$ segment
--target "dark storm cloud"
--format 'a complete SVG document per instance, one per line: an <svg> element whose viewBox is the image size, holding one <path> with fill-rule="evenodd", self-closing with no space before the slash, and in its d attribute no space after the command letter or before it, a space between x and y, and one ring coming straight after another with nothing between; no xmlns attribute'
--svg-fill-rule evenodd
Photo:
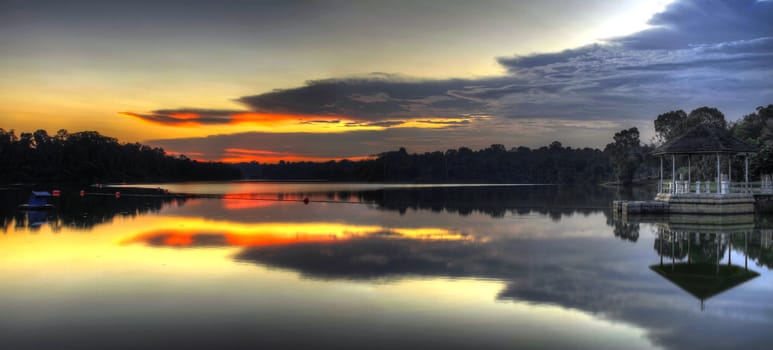
<svg viewBox="0 0 773 350"><path fill-rule="evenodd" d="M122 114L138 118L153 123L165 125L179 125L187 123L208 124L226 124L232 122L234 114L243 113L246 111L234 110L200 109L190 108L182 108L180 109L170 109L156 110L149 113L144 113L122 112Z"/></svg>
<svg viewBox="0 0 773 350"><path fill-rule="evenodd" d="M360 119L371 120L425 116L459 116L460 112L475 110L479 113L487 111L487 105L481 101L457 95L464 93L466 86L479 82L461 79L437 80L414 80L387 74L375 73L369 76L337 79L314 80L301 87L274 91L257 95L241 97L238 100L254 111L266 113L348 116Z"/></svg>
<svg viewBox="0 0 773 350"><path fill-rule="evenodd" d="M730 2L687 0L674 3L650 21L653 28L624 37L611 39L607 42L558 52L499 58L499 62L511 75L474 79L412 80L390 75L378 74L368 77L316 80L310 81L304 86L243 97L238 100L254 110L262 112L331 115L344 115L371 120L423 116L458 117L464 115L489 115L512 118L545 117L584 119L652 118L656 113L678 107L689 108L697 106L684 103L710 104L729 109L730 115L770 101L773 97L769 79L773 70L773 3L747 0Z"/></svg>
<svg viewBox="0 0 773 350"><path fill-rule="evenodd" d="M770 1L744 0L721 1L717 0L691 0L689 1L677 1L671 4L666 11L655 15L649 22L653 28L615 40L630 48L646 50L653 49L674 49L687 48L694 45L709 44L744 40L773 35L773 5Z"/></svg>
<svg viewBox="0 0 773 350"><path fill-rule="evenodd" d="M434 150L449 143L449 139L458 140L466 136L462 130L446 130L440 133L435 129L409 128L396 128L379 131L375 130L359 130L342 133L284 133L254 132L193 138L152 140L146 141L150 144L181 153L200 152L203 159L221 159L226 149L248 149L269 151L283 153L300 154L311 157L347 157L366 156L372 153L395 149L410 144L411 150ZM468 145L470 141L476 146L482 144L467 135ZM481 143L486 146L492 142L489 138Z"/></svg>
<svg viewBox="0 0 773 350"><path fill-rule="evenodd" d="M377 121L375 122L368 122L366 123L350 122L345 125L351 127L358 126L362 126L385 127L391 127L401 125L406 123L403 121Z"/></svg>

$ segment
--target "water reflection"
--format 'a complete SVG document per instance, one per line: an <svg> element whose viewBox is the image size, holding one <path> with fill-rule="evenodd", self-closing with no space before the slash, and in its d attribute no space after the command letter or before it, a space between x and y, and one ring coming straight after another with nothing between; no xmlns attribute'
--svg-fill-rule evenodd
<svg viewBox="0 0 773 350"><path fill-rule="evenodd" d="M468 235L439 228L401 228L342 224L330 222L318 223L301 223L283 222L244 224L215 221L195 221L182 218L172 218L170 225L144 232L123 241L124 244L143 243L154 246L185 247L191 248L204 247L253 247L294 245L306 243L331 243L363 238L381 238L389 240L405 239L418 240L467 240Z"/></svg>
<svg viewBox="0 0 773 350"><path fill-rule="evenodd" d="M16 287L30 272L49 271L92 278L94 283L74 292L92 296L97 290L104 309L79 308L55 326L67 332L70 319L117 339L127 340L95 321L134 312L136 317L121 319L128 328L151 323L174 344L253 348L255 344L279 347L359 348L372 346L375 338L383 347L438 346L444 347L507 346L568 348L660 347L667 348L758 348L772 340L768 330L773 323L773 308L768 299L773 287L771 232L765 218L739 217L717 223L700 218L668 217L615 221L606 205L620 193L597 189L596 194L559 188L466 190L449 188L351 191L302 191L282 194L236 193L221 199L193 199L179 202L167 199L63 198L74 205L62 206L33 231L30 218L3 212L3 224L10 232L37 232L29 237L11 234L0 238L9 253L0 282L7 289L0 312L18 319L24 314L14 305L41 309L47 320L55 303L16 297L39 289ZM605 322L637 332L611 328L594 331L590 340L575 332L558 338L558 332L587 328L595 322ZM45 235L49 227L55 232L89 232L93 235ZM29 339L16 335L5 337L20 344ZM226 322L229 327L211 327L212 322ZM157 348L161 343L148 340L143 344ZM313 199L307 206L298 201L309 196ZM472 318L482 320L472 325L463 322ZM238 343L222 344L216 339L227 339ZM350 332L369 335L352 339ZM0 327L17 327L0 320ZM71 254L57 261L56 254ZM707 301L702 311L697 300Z"/></svg>
<svg viewBox="0 0 773 350"><path fill-rule="evenodd" d="M493 237L477 232L464 235L438 231L437 235L420 234L412 235L376 227L309 225L286 223L277 224L291 236L311 231L327 232L338 238L326 240L298 237L272 244L235 244L242 248L232 257L237 262L297 272L306 279L325 280L393 281L418 277L469 278L502 281L505 287L492 297L499 301L524 302L580 310L649 329L649 336L656 344L670 348L728 346L727 339L736 339L754 348L771 320L771 306L755 290L744 290L744 286L761 274L747 267L749 259L760 266L767 263L746 253L753 250L760 256L770 256L769 231L755 228L753 221L718 226L713 223L670 221L668 217L657 221L621 223L607 233L624 238L622 242L595 237L554 239L534 239L526 237ZM652 229L643 231L653 234L645 245L656 250L642 251L626 243L639 242L641 225ZM705 311L703 302L734 289L741 293L715 303ZM169 241L156 237L144 242L156 246L181 247L178 240ZM211 236L205 235L182 241L212 243ZM697 298L701 305L690 303L684 296ZM684 334L695 334L699 327L701 336L684 338ZM736 327L721 326L729 320L736 322ZM711 312L707 318L693 311ZM221 239L218 244L235 245ZM743 324L744 331L739 334L738 324Z"/></svg>
<svg viewBox="0 0 773 350"><path fill-rule="evenodd" d="M35 231L46 225L51 227L54 232L59 232L64 227L86 230L90 229L97 225L111 222L115 216L128 217L134 217L149 213L157 213L164 207L170 205L183 205L187 199L183 197L155 196L124 196L120 198L108 194L91 195L83 197L78 194L78 190L66 190L61 197L54 197L49 201L55 206L50 210L17 210L18 204L24 202L29 190L0 190L0 226L5 233L11 224L19 228L25 227Z"/></svg>
<svg viewBox="0 0 773 350"><path fill-rule="evenodd" d="M728 290L735 288L759 276L760 274L748 268L749 237L752 236L752 246L761 241L765 230L758 231L755 235L753 216L740 216L726 222L717 222L717 218L698 218L697 224L687 225L680 223L657 223L658 234L653 246L660 256L660 263L649 268L699 300L701 309L704 309L706 300ZM734 242L743 255L743 266L732 265L732 252ZM770 249L769 246L757 245L757 250ZM721 261L726 255L726 265ZM671 261L664 264L664 258Z"/></svg>
<svg viewBox="0 0 773 350"><path fill-rule="evenodd" d="M647 188L608 188L596 186L573 187L567 186L491 185L415 185L385 184L282 183L242 182L225 184L217 183L164 184L146 186L152 188L161 186L176 192L209 195L225 195L229 209L239 210L267 206L276 201L301 201L307 198L312 202L358 203L375 205L379 209L398 212L403 214L410 210L423 210L453 213L465 216L475 213L482 213L498 218L508 213L527 214L531 212L548 215L556 221L563 216L579 213L585 215L608 209L612 199L642 200L651 198L651 190Z"/></svg>

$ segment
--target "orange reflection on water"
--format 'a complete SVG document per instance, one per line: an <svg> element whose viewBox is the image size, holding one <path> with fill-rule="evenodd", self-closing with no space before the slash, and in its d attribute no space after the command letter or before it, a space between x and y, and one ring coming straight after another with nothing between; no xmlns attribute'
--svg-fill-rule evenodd
<svg viewBox="0 0 773 350"><path fill-rule="evenodd" d="M158 228L135 235L121 241L121 244L133 244L142 243L154 246L185 247L225 247L229 246L248 247L305 243L313 242L317 243L339 241L355 238L373 237L430 240L469 240L473 237L463 233L452 232L446 229L438 228L389 228L380 226L358 225L353 225L338 223L271 223L243 224L228 222L206 221L195 219L178 221L177 227Z"/></svg>
<svg viewBox="0 0 773 350"><path fill-rule="evenodd" d="M275 199L267 198L260 198L253 195L248 195L228 194L223 197L222 203L224 208L230 210L238 210L247 209L268 207L276 205Z"/></svg>
<svg viewBox="0 0 773 350"><path fill-rule="evenodd" d="M228 246L249 247L290 244L293 243L324 242L335 241L339 239L347 239L348 237L338 237L334 235L325 236L313 235L304 235L290 236L267 233L241 234L233 233L211 232L204 232L193 230L167 229L161 229L140 234L123 242L124 244L141 243L158 246L183 247L207 247Z"/></svg>

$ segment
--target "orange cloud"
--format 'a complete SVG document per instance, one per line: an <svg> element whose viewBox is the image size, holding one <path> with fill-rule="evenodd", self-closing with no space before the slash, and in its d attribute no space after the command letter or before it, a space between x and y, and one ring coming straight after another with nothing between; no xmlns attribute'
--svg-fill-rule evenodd
<svg viewBox="0 0 773 350"><path fill-rule="evenodd" d="M286 124L319 125L331 126L338 124L343 127L347 123L354 122L354 119L336 116L297 115L289 114L274 114L226 110L188 109L177 110L160 110L147 113L123 112L119 114L157 125L177 127L196 127L204 125L237 125L246 124L262 126L274 126Z"/></svg>
<svg viewBox="0 0 773 350"><path fill-rule="evenodd" d="M227 148L223 157L218 161L229 163L249 162L254 161L271 164L281 162L279 161L294 162L308 161L315 162L338 161L346 159L354 161L368 159L372 156L338 157L329 157L307 156L297 154L276 152L272 151L234 148Z"/></svg>

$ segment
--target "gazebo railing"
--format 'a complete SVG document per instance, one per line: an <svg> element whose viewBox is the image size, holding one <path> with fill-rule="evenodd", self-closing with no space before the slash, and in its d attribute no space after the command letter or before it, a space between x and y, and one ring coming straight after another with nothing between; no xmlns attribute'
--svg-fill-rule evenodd
<svg viewBox="0 0 773 350"><path fill-rule="evenodd" d="M695 181L691 182L686 180L678 180L674 182L670 181L663 181L658 193L671 194L684 194L688 193L699 194L718 194L741 193L768 194L773 194L773 180L763 178L763 181L753 182L739 182L721 181L719 188L716 181Z"/></svg>

